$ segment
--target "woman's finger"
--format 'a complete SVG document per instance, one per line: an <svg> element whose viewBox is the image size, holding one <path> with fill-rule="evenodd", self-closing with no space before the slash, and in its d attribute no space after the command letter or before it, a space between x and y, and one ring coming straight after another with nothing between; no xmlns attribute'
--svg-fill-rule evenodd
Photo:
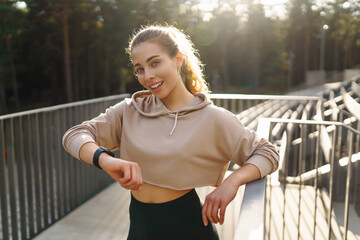
<svg viewBox="0 0 360 240"><path fill-rule="evenodd" d="M215 222L212 216L212 212L214 205L213 207L213 203L212 201L208 201L208 205L206 210L206 214L207 218L211 221L209 222L215 223Z"/></svg>
<svg viewBox="0 0 360 240"><path fill-rule="evenodd" d="M208 224L208 220L206 215L207 207L207 203L206 200L202 208L202 217L204 225L207 226Z"/></svg>
<svg viewBox="0 0 360 240"><path fill-rule="evenodd" d="M219 215L218 217L219 213L219 201L217 201L215 200L213 204L211 214L212 218L214 221L214 223L218 223L219 221Z"/></svg>
<svg viewBox="0 0 360 240"><path fill-rule="evenodd" d="M127 184L131 179L131 169L130 171L129 167L125 167L123 170L123 178L122 176L119 180L119 182L122 184Z"/></svg>
<svg viewBox="0 0 360 240"><path fill-rule="evenodd" d="M134 189L140 191L141 189L141 187L143 183L142 178L141 171L140 167L138 167L136 168L137 176L136 174L137 179L137 183L138 183L136 188Z"/></svg>
<svg viewBox="0 0 360 240"><path fill-rule="evenodd" d="M224 221L226 209L227 206L226 205L222 205L221 207L220 205L220 221L219 221L221 225L225 222Z"/></svg>

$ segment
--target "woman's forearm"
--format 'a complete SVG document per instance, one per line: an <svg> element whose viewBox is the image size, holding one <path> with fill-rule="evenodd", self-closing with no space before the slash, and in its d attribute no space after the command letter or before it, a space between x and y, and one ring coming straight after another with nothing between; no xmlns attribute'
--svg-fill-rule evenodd
<svg viewBox="0 0 360 240"><path fill-rule="evenodd" d="M89 143L86 143L80 148L79 155L80 160L84 162L89 164L93 164L93 157L95 152L99 147L96 143L92 142L87 142ZM107 160L110 160L108 159L112 157L107 154L108 153L101 153L99 156L99 165L102 167L103 162Z"/></svg>
<svg viewBox="0 0 360 240"><path fill-rule="evenodd" d="M119 182L121 186L127 189L140 190L143 183L142 178L141 170L138 164L133 162L129 162L121 159L112 157L106 153L101 153L99 156L99 164L103 169L106 172L115 180ZM99 147L96 143L90 142L83 145L80 149L79 154L80 160L93 165L93 156L95 152Z"/></svg>
<svg viewBox="0 0 360 240"><path fill-rule="evenodd" d="M91 164L93 163L93 156L95 152L99 147L96 143L92 142L87 142L89 143L85 143L80 149L79 152L79 156L80 160L86 163ZM100 163L100 159L99 157L99 161ZM103 155L102 153L100 156Z"/></svg>
<svg viewBox="0 0 360 240"><path fill-rule="evenodd" d="M228 176L228 178L224 180L226 181L230 181L238 187L239 187L242 185L258 179L261 177L260 171L259 170L255 165L251 164L244 164L243 166L238 169Z"/></svg>

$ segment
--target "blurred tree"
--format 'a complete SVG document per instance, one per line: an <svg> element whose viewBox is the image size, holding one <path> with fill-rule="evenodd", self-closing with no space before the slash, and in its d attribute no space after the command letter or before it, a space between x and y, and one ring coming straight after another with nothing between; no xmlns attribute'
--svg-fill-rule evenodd
<svg viewBox="0 0 360 240"><path fill-rule="evenodd" d="M0 19L0 48L2 48L1 52L2 52L0 59L0 72L2 76L0 79L1 88L0 86L0 98L2 109L0 112L5 113L8 111L7 107L5 103L6 95L6 91L5 87L10 83L12 90L13 95L12 97L15 104L15 108L18 112L20 110L19 85L18 81L16 65L15 61L16 55L16 48L18 47L14 41L17 36L21 34L21 27L23 16L23 12L14 7L13 5L16 1L6 0L2 0L0 3L0 15L4 16ZM15 44L15 50L13 49Z"/></svg>
<svg viewBox="0 0 360 240"><path fill-rule="evenodd" d="M64 0L24 0L26 8L19 8L16 0L0 0L0 31L0 113L15 111L20 104L21 109L43 106L125 92L132 92L142 89L134 77L129 57L125 53L129 38L135 28L152 23L176 25L191 37L205 65L205 77L212 85L213 91L254 93L281 93L289 86L301 85L305 80L305 71L318 69L320 60L320 36L324 24L330 26L326 34L325 57L325 70L340 70L351 67L360 62L360 9L360 4L356 1L335 0L319 6L316 0L290 0L288 4L288 14L284 19L267 16L263 6L258 1L240 0L218 0L211 3L214 7L205 6L202 0L88 0L74 1ZM321 11L325 12L325 16L320 15ZM286 84L287 75L290 82Z"/></svg>
<svg viewBox="0 0 360 240"><path fill-rule="evenodd" d="M69 0L63 0L62 7L62 25L63 41L64 63L64 76L66 84L66 90L67 100L68 102L72 102L74 100L73 93L71 67L70 47L69 36L69 25L68 20L70 12Z"/></svg>
<svg viewBox="0 0 360 240"><path fill-rule="evenodd" d="M327 65L328 69L340 70L350 68L359 63L360 59L360 50L359 52L360 44L360 3L356 1L351 1L337 0L330 4L327 10L327 20L329 27L330 35L331 39L330 43L332 47L328 47L327 56L333 55L333 61L329 61Z"/></svg>

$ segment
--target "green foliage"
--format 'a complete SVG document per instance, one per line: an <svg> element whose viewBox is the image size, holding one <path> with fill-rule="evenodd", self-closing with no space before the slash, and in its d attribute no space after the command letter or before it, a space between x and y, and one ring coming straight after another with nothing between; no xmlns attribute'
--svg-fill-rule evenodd
<svg viewBox="0 0 360 240"><path fill-rule="evenodd" d="M0 0L0 29L0 114L10 111L15 111L15 93L18 92L22 109L67 102L66 93L71 91L74 101L124 92L133 92L141 89L134 78L132 68L125 50L130 36L136 28L150 23L172 24L182 29L191 36L205 66L205 77L211 84L213 92L274 93L281 93L287 90L288 79L293 86L304 83L305 71L319 69L320 39L323 25L327 24L329 28L326 32L325 70L341 70L352 66L360 62L360 4L355 1L336 0L322 6L316 5L316 0L289 0L287 6L288 14L284 18L268 17L263 5L251 0L218 0L218 6L209 10L199 9L200 0L75 0L24 0L27 8L20 9L15 0ZM71 89L66 84L65 64L69 64L71 83ZM65 58L66 39L65 32L68 36L68 44L69 59ZM288 74L290 63L292 67L291 74Z"/></svg>

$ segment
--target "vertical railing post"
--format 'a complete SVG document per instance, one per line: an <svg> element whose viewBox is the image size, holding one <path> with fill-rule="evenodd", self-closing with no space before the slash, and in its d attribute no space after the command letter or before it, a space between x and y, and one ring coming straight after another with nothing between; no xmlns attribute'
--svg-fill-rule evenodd
<svg viewBox="0 0 360 240"><path fill-rule="evenodd" d="M353 145L353 132L348 130L348 162L347 169L346 188L345 202L344 219L344 240L348 239L347 238L348 229L349 211L350 191L351 172L352 170L351 166L352 166Z"/></svg>
<svg viewBox="0 0 360 240"><path fill-rule="evenodd" d="M5 141L4 124L4 120L0 120L0 157L0 196L4 196L1 199L1 210L2 232L2 238L5 239L10 239L9 232L8 210L8 200L7 196L8 196L6 184L6 180L7 158L7 150L5 147Z"/></svg>
<svg viewBox="0 0 360 240"><path fill-rule="evenodd" d="M29 231L29 236L32 236L35 232L35 226L34 222L35 222L34 200L34 182L33 161L34 163L32 152L32 146L31 142L32 138L31 129L31 116L27 114L26 119L26 123L24 131L24 135L26 144L24 144L26 158L25 165L26 169L27 189L27 196L28 206L27 211L28 209Z"/></svg>
<svg viewBox="0 0 360 240"><path fill-rule="evenodd" d="M355 173L353 183L354 181L354 187L353 192L355 193L359 193L360 191L360 161L357 161L354 165L353 167L355 168ZM355 138L355 152L360 152L360 134L357 134ZM360 194L354 194L353 201L354 206L355 204L355 209L358 203L359 208L360 206ZM357 125L357 130L360 131L360 120L358 120ZM360 213L360 208L359 210ZM358 202L359 201L359 204Z"/></svg>
<svg viewBox="0 0 360 240"><path fill-rule="evenodd" d="M16 178L17 178L17 163L15 153L15 147L14 124L14 120L12 117L10 120L9 118L9 123L8 127L4 127L8 137L6 140L7 143L6 146L8 150L8 173L9 189L10 197L11 221L12 239L16 240L17 238L18 240L18 233L17 202L18 204L17 194L18 190Z"/></svg>
<svg viewBox="0 0 360 240"><path fill-rule="evenodd" d="M315 159L315 164L316 175L314 181L315 198L314 209L314 213L313 232L313 239L316 239L316 227L317 209L318 191L318 182L319 172L318 170L319 166L319 162L321 158L321 144L320 146L321 138L321 127L318 123L316 126L316 129L318 134L316 142Z"/></svg>
<svg viewBox="0 0 360 240"><path fill-rule="evenodd" d="M301 219L301 205L302 197L301 199L302 187L302 176L301 176L303 168L304 156L304 150L306 142L305 138L305 134L306 128L305 124L300 124L300 146L299 153L298 172L299 180L298 187L299 191L298 200L298 216L297 235L297 239L300 239L301 235L300 229Z"/></svg>
<svg viewBox="0 0 360 240"><path fill-rule="evenodd" d="M289 153L290 137L290 133L291 129L289 128L289 124L287 124L286 129L284 134L286 134L286 146L284 160L283 159L284 163L283 166L278 166L285 168L283 169L284 175L282 180L283 192L283 197L284 195L283 202L283 209L282 218L283 216L282 223L282 238L280 239L285 239L285 225L286 221L285 217L286 213L286 188L287 182L286 178L288 175L288 169Z"/></svg>
<svg viewBox="0 0 360 240"><path fill-rule="evenodd" d="M41 188L42 184L43 177L41 172L42 166L41 167L40 148L39 127L39 114L37 113L33 115L33 121L32 132L33 140L32 144L34 160L35 191L36 199L36 232L38 231L42 228L43 211L41 201L42 197L43 197Z"/></svg>
<svg viewBox="0 0 360 240"><path fill-rule="evenodd" d="M16 157L17 169L18 191L18 198L20 217L20 222L19 220L20 226L19 231L21 240L26 238L26 223L27 225L26 216L26 208L25 204L26 200L25 189L25 184L26 174L24 171L25 160L24 155L23 122L23 117L21 116L15 119L15 126L14 130L15 142L16 150L15 148Z"/></svg>
<svg viewBox="0 0 360 240"><path fill-rule="evenodd" d="M331 239L332 229L332 215L333 195L334 175L335 155L336 138L338 131L339 126L335 126L334 131L333 129L332 143L330 151L330 171L329 190L329 197L330 201L329 206L327 219L328 221L328 230L327 234L328 239Z"/></svg>
<svg viewBox="0 0 360 240"><path fill-rule="evenodd" d="M48 163L49 165L48 158L48 144L47 140L46 117L46 112L44 112L40 114L39 121L37 127L37 134L39 134L39 138L38 153L40 158L42 175L42 195L43 217L43 226L48 226L49 224L49 209L48 204L49 194L48 187L50 183L49 180Z"/></svg>
<svg viewBox="0 0 360 240"><path fill-rule="evenodd" d="M53 143L54 139L57 137L54 133L53 124L53 112L48 112L44 114L45 119L44 120L45 125L47 129L47 134L45 135L44 133L44 138L47 145L47 148L43 150L46 151L46 157L45 161L48 162L47 169L47 176L49 181L48 188L48 195L50 203L49 204L49 224L55 221L55 210L56 212L55 203L55 192L54 185L56 184L56 180L55 178L56 174L54 170L55 166L54 165L54 155L55 147Z"/></svg>

